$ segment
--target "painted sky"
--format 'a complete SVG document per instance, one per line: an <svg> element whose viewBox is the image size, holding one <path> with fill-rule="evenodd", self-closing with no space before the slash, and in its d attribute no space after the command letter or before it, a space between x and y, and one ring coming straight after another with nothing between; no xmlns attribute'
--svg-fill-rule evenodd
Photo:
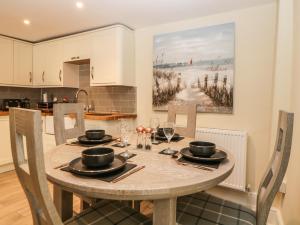
<svg viewBox="0 0 300 225"><path fill-rule="evenodd" d="M163 59L164 63L169 63L188 62L192 58L194 62L201 60L211 60L225 58L234 58L234 46L235 28L234 23L225 24L188 30L177 32L158 35L154 37L154 55L153 61L155 62L157 58L160 62L163 54Z"/></svg>

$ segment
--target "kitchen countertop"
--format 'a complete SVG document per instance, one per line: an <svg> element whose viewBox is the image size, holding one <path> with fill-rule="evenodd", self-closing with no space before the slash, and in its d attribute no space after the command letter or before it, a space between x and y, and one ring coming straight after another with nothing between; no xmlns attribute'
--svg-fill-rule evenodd
<svg viewBox="0 0 300 225"><path fill-rule="evenodd" d="M102 120L106 121L122 119L122 118L127 119L133 119L137 117L137 114L131 113L86 113L85 115L85 119L90 120ZM50 111L43 110L42 112L42 116L51 116L54 114ZM10 112L6 111L0 111L0 116L8 116Z"/></svg>
<svg viewBox="0 0 300 225"><path fill-rule="evenodd" d="M9 112L7 111L0 111L0 116L8 116L9 114Z"/></svg>

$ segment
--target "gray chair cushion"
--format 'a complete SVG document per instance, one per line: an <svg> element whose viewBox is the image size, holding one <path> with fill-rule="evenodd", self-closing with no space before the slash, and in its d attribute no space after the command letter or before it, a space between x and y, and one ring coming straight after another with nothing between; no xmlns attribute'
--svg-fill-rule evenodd
<svg viewBox="0 0 300 225"><path fill-rule="evenodd" d="M66 225L152 225L152 221L148 218L141 214L135 210L124 205L117 201L111 201L103 200L99 202L99 203L77 215L64 223Z"/></svg>
<svg viewBox="0 0 300 225"><path fill-rule="evenodd" d="M208 194L204 192L194 194L178 198L177 203L177 223L181 225L241 225L256 225L256 218L255 213L251 210L245 207L240 205Z"/></svg>

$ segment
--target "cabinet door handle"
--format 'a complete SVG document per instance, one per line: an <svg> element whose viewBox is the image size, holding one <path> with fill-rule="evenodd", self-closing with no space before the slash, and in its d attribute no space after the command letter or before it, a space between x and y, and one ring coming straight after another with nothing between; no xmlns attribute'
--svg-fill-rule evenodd
<svg viewBox="0 0 300 225"><path fill-rule="evenodd" d="M29 72L29 83L32 83L32 72Z"/></svg>
<svg viewBox="0 0 300 225"><path fill-rule="evenodd" d="M62 70L60 68L59 75L59 80L62 81L62 75L61 77Z"/></svg>
<svg viewBox="0 0 300 225"><path fill-rule="evenodd" d="M91 70L91 78L94 79L94 67L92 65Z"/></svg>
<svg viewBox="0 0 300 225"><path fill-rule="evenodd" d="M45 71L43 71L42 76L42 81L45 82Z"/></svg>
<svg viewBox="0 0 300 225"><path fill-rule="evenodd" d="M71 57L71 60L80 59L80 57L78 56L74 57Z"/></svg>

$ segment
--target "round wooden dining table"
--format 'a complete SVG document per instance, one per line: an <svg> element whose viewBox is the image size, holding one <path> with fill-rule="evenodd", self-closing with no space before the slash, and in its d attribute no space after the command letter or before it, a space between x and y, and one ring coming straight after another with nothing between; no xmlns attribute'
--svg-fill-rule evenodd
<svg viewBox="0 0 300 225"><path fill-rule="evenodd" d="M234 167L234 157L228 153L227 159L222 162L217 169L205 170L188 165L179 164L177 160L168 155L158 154L169 145L165 143L158 145L153 145L151 150L138 150L134 148L134 144L128 147L129 151L137 155L130 159L129 162L146 167L115 183L103 181L93 178L76 176L71 173L63 171L57 167L74 159L81 156L81 151L86 147L76 146L72 146L65 144L58 146L45 154L45 160L46 172L48 179L54 186L54 203L63 220L65 220L72 216L72 209L73 193L92 198L120 200L153 200L153 225L176 225L176 203L177 197L191 194L212 188L226 179L231 173ZM171 145L173 149L179 150L187 146L192 139L186 138L178 142L172 142ZM123 152L124 148L113 148L116 154ZM110 143L105 147L111 147Z"/></svg>

